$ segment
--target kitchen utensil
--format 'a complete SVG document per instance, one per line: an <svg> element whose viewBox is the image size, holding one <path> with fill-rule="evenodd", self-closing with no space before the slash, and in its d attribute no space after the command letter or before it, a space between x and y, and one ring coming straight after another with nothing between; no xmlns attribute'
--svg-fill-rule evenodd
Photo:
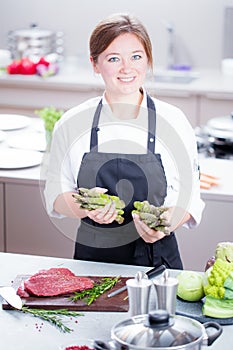
<svg viewBox="0 0 233 350"><path fill-rule="evenodd" d="M178 282L178 279L176 278L169 277L168 272L169 271L165 270L162 277L153 281L153 283L155 287L157 298L157 307L158 309L167 310L169 314L173 314L174 315L176 311L176 298Z"/></svg>
<svg viewBox="0 0 233 350"><path fill-rule="evenodd" d="M165 265L161 265L158 267L156 267L146 272L146 276L147 275L149 279L151 279L157 276L163 272L166 268ZM126 290L127 290L127 285L123 286L125 287L120 288L113 292L109 294L108 295L109 299L110 298Z"/></svg>
<svg viewBox="0 0 233 350"><path fill-rule="evenodd" d="M214 155L218 158L228 158L233 155L233 111L231 115L216 117L209 120L206 125L198 129L196 133L198 138L204 142L201 143L205 143L205 147L210 155ZM200 140L198 145L201 145Z"/></svg>
<svg viewBox="0 0 233 350"><path fill-rule="evenodd" d="M129 312L130 316L133 316L148 313L148 309L150 292L152 284L151 280L148 279L148 277L145 272L139 271L136 275L134 279L130 279L126 281L127 288L128 292L129 302Z"/></svg>
<svg viewBox="0 0 233 350"><path fill-rule="evenodd" d="M170 315L166 310L157 310L145 315L138 315L118 323L111 329L111 341L106 343L100 340L94 341L94 348L98 350L115 349L142 350L162 349L165 350L169 349L176 350L200 350L203 345L210 345L222 334L222 328L217 322L210 322L202 324L197 321L187 317L174 315ZM208 335L206 329L211 330Z"/></svg>
<svg viewBox="0 0 233 350"><path fill-rule="evenodd" d="M64 39L63 38L64 34L61 32L55 32L48 30L40 29L37 24L32 24L29 28L10 31L8 34L8 47L11 53L13 59L19 59L23 57L38 58L54 53L55 53L61 58L63 54Z"/></svg>
<svg viewBox="0 0 233 350"><path fill-rule="evenodd" d="M23 304L21 299L16 293L15 289L12 287L0 287L0 294L6 301L9 304L13 307L17 309L21 309Z"/></svg>

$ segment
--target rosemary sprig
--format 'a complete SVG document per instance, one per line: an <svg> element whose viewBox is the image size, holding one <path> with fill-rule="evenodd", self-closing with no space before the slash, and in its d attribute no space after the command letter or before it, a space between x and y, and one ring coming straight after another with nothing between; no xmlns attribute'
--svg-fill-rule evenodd
<svg viewBox="0 0 233 350"><path fill-rule="evenodd" d="M62 321L61 317L58 316L70 316L75 317L84 315L83 313L79 313L67 310L67 309L50 310L38 309L34 309L27 307L23 306L21 310L22 312L30 314L36 317L38 317L56 326L60 331L69 333L73 330L72 329L66 326Z"/></svg>
<svg viewBox="0 0 233 350"><path fill-rule="evenodd" d="M119 276L117 277L112 278L110 277L102 278L100 282L94 284L93 288L89 289L79 292L75 292L73 296L70 298L72 301L76 301L82 299L86 302L87 306L91 304L99 297L105 292L110 289L118 282L120 277Z"/></svg>

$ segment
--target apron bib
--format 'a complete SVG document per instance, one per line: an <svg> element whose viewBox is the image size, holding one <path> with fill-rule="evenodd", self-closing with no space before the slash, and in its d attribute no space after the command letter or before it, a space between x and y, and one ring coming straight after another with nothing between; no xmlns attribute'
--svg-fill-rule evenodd
<svg viewBox="0 0 233 350"><path fill-rule="evenodd" d="M102 100L99 102L93 120L90 144L90 152L84 154L79 171L77 182L77 187L84 187L88 188L99 187L107 188L109 194L118 196L125 201L126 205L124 212L124 223L119 225L116 221L107 225L99 224L88 218L82 219L78 230L74 259L127 264L146 266L156 266L162 263L171 268L182 268L182 266L174 233L155 243L147 243L142 240L136 230L132 218L131 211L134 209L133 202L147 200L156 206L161 206L164 202L167 192L167 183L160 155L154 153L155 147L156 123L156 112L154 103L148 94L147 96L148 125L147 154L133 154L111 153L98 152L98 142L99 120L102 107Z"/></svg>

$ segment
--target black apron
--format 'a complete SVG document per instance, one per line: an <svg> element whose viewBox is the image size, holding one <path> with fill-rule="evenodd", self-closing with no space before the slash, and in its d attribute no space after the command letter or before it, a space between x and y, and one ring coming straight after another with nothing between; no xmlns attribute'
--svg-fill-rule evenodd
<svg viewBox="0 0 233 350"><path fill-rule="evenodd" d="M97 223L87 217L81 220L76 240L74 258L81 260L148 266L157 266L163 263L169 268L182 269L182 264L174 232L155 243L147 243L138 235L133 222L131 212L134 209L133 202L147 200L156 206L162 206L167 193L167 183L160 155L154 153L155 147L156 123L156 112L153 100L147 94L148 122L147 154L134 154L110 153L98 152L98 142L99 120L102 107L102 98L99 103L94 115L91 133L90 148L90 152L84 154L79 171L77 182L77 187L84 187L88 188L99 187L107 188L109 194L118 196L125 201L126 207L124 210L124 224L119 224L116 222L106 225Z"/></svg>

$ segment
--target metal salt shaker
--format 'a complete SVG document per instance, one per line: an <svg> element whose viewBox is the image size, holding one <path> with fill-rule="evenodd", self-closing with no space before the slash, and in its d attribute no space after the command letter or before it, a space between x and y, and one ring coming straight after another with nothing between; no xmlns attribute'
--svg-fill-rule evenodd
<svg viewBox="0 0 233 350"><path fill-rule="evenodd" d="M176 312L176 297L177 293L178 279L176 278L169 277L168 271L166 269L162 277L153 281L155 288L157 296L157 309L167 310L169 314L174 315Z"/></svg>
<svg viewBox="0 0 233 350"><path fill-rule="evenodd" d="M129 312L130 316L140 315L142 314L146 314L148 313L149 301L150 292L152 284L152 282L150 281L145 273L141 271L138 271L134 279L130 279L126 281L127 288L128 292L129 302Z"/></svg>

